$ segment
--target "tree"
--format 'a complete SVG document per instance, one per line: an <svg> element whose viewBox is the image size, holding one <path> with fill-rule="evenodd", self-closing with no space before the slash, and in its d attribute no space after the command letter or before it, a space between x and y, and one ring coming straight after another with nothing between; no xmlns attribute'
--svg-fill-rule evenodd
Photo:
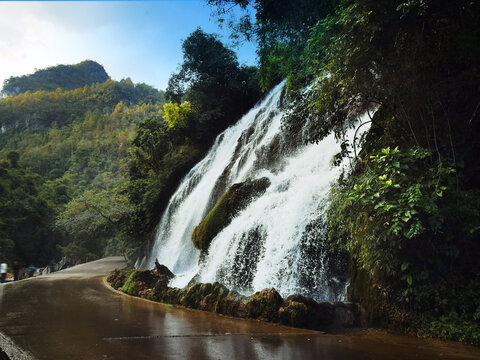
<svg viewBox="0 0 480 360"><path fill-rule="evenodd" d="M45 264L56 255L56 244L62 240L61 234L53 229L54 209L49 206L39 193L43 180L38 174L34 174L21 168L5 168L0 164L0 254L10 261L17 259L25 263Z"/></svg>
<svg viewBox="0 0 480 360"><path fill-rule="evenodd" d="M18 162L20 157L18 153L19 152L14 151L10 151L7 155L7 159L8 159L12 168L17 168L18 166Z"/></svg>
<svg viewBox="0 0 480 360"><path fill-rule="evenodd" d="M121 188L113 188L115 189L94 192L90 190L85 191L82 195L76 198L67 205L65 211L60 214L57 221L57 225L65 231L70 239L67 245L59 247L64 255L71 257L72 261L83 260L86 258L98 258L103 255L109 242L112 243L111 239L117 237L121 238L124 225L132 210L127 198ZM121 244L116 244L117 250L123 250Z"/></svg>
<svg viewBox="0 0 480 360"><path fill-rule="evenodd" d="M199 139L211 141L216 134L235 121L257 101L260 95L257 83L255 69L239 66L235 53L223 45L214 35L205 33L199 28L190 35L182 44L184 59L179 72L171 77L165 94L167 100L179 103L181 99L188 101L190 104L198 125L195 131Z"/></svg>
<svg viewBox="0 0 480 360"><path fill-rule="evenodd" d="M188 118L191 111L191 107L188 102L184 102L179 105L175 103L170 103L164 104L164 115L163 117L167 123L169 128L172 129L172 128L183 129L187 127Z"/></svg>
<svg viewBox="0 0 480 360"><path fill-rule="evenodd" d="M317 22L334 13L338 0L299 0L295 1L285 0L206 0L210 5L216 7L219 20L223 23L229 12L235 5L244 11L244 15L238 19L230 18L228 24L233 30L232 36L236 38L244 37L248 40L254 39L257 43L260 66L260 82L262 90L266 91L284 78L288 78L288 86L296 89L305 85L305 82L312 80L314 74L302 57L302 53L307 44L310 37L310 30ZM251 12L255 12L255 19L251 16Z"/></svg>

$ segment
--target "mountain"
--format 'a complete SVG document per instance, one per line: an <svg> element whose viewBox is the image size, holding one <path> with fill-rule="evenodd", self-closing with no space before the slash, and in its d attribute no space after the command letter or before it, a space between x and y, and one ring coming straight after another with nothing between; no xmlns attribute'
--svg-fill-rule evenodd
<svg viewBox="0 0 480 360"><path fill-rule="evenodd" d="M33 92L41 90L50 91L54 91L59 88L66 90L76 89L88 85L105 82L109 77L103 66L94 61L86 60L74 65L58 65L39 70L30 75L25 75L18 77L11 77L5 80L2 92L7 96L20 94L28 91Z"/></svg>

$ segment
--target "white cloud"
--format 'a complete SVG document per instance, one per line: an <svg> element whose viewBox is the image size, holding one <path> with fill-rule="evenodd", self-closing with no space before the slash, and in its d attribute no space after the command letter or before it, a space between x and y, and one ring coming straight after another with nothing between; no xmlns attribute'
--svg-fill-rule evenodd
<svg viewBox="0 0 480 360"><path fill-rule="evenodd" d="M200 24L208 32L216 31L216 25L209 22L209 10L205 8L203 1L121 2L0 2L0 88L5 78L32 73L36 68L40 69L58 64L74 64L86 59L94 60L102 64L113 79L131 77L134 82L143 82L160 88L164 88L171 73L175 71L182 58L181 41Z"/></svg>

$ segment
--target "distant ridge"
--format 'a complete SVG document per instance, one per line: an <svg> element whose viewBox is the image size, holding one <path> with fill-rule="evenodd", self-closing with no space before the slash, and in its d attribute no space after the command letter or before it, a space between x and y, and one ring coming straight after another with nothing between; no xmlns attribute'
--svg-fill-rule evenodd
<svg viewBox="0 0 480 360"><path fill-rule="evenodd" d="M25 75L18 77L11 77L5 80L3 86L2 93L8 96L13 95L17 95L28 91L35 92L41 90L50 91L54 91L59 88L70 90L93 84L98 82L102 83L110 78L103 66L92 60L86 60L74 65L58 65L39 70L30 75Z"/></svg>

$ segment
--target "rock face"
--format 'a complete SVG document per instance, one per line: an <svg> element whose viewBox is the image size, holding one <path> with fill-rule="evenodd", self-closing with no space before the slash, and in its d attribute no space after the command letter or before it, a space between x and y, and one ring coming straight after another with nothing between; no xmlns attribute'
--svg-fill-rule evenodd
<svg viewBox="0 0 480 360"><path fill-rule="evenodd" d="M245 181L245 182L232 185L227 191L219 200L213 208L202 221L194 230L192 236L192 241L195 247L203 251L206 251L214 237L223 229L229 225L236 213L245 208L253 199L262 195L270 185L269 179L265 177L258 179Z"/></svg>
<svg viewBox="0 0 480 360"><path fill-rule="evenodd" d="M284 300L274 288L265 289L249 297L243 296L218 283L203 283L195 284L184 289L168 287L168 283L171 278L169 269L162 265L162 271L150 270L115 270L106 278L112 287L130 295L142 297L150 300L242 318L249 318L272 322L276 322L290 326L321 330L355 327L362 326L362 312L360 306L354 303L318 303L311 298L300 295L291 295Z"/></svg>

